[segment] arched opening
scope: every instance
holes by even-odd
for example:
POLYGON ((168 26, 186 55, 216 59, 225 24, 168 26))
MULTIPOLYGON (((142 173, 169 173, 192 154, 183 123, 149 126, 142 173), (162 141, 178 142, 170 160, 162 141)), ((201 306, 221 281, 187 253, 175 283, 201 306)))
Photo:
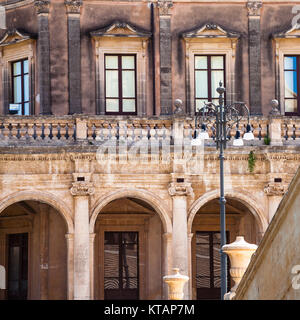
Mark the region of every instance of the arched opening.
POLYGON ((8 206, 4 201, 1 207, 0 218, 0 265, 4 265, 6 272, 6 290, 0 290, 0 299, 7 299, 11 300, 24 299, 34 300, 41 299, 58 300, 67 299, 67 248, 65 236, 68 231, 68 227, 66 222, 60 212, 51 205, 34 200, 30 200, 25 197, 26 201, 18 198, 17 202, 9 201, 8 206))
POLYGON ((160 217, 151 205, 147 202, 131 196, 127 196, 119 199, 112 200, 103 207, 97 216, 95 223, 94 266, 94 293, 95 299, 122 299, 126 300, 135 299, 162 299, 162 292, 163 248, 162 243, 163 225, 160 217))
MULTIPOLYGON (((199 208, 193 219, 192 226, 192 230, 193 236, 191 245, 192 255, 192 276, 193 298, 201 300, 204 299, 220 299, 221 290, 220 289, 220 206, 219 199, 216 198, 209 201, 199 208)), ((237 236, 244 236, 247 242, 259 244, 261 232, 257 219, 249 208, 242 202, 235 198, 226 197, 226 229, 227 243, 233 242, 237 236)), ((229 264, 228 265, 228 291, 234 283, 230 283, 229 264)))

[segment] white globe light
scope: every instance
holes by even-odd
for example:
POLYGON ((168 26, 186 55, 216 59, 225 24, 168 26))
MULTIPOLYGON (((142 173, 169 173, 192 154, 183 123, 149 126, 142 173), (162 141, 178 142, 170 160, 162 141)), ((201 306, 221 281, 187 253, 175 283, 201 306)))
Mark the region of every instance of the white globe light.
POLYGON ((252 132, 250 131, 251 132, 246 132, 243 137, 244 140, 254 140, 254 136, 252 132))
POLYGON ((233 146, 243 146, 244 144, 243 139, 239 138, 238 139, 234 139, 233 144, 233 146))

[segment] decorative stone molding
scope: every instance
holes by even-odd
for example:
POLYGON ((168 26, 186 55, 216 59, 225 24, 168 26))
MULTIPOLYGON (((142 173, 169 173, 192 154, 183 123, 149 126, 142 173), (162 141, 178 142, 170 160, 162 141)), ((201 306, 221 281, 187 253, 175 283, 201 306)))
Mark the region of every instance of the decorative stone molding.
POLYGON ((249 1, 248 3, 247 1, 248 16, 260 16, 262 6, 262 2, 260 1, 249 1))
POLYGON ((171 14, 171 9, 173 6, 173 2, 169 0, 158 0, 157 7, 158 5, 159 11, 159 15, 162 16, 170 16, 171 14))
POLYGON ((94 194, 95 190, 94 185, 91 181, 91 173, 73 173, 73 178, 75 182, 73 182, 70 191, 73 196, 89 196, 94 194))
POLYGON ((168 191, 171 197, 172 196, 184 196, 193 195, 193 190, 191 186, 191 183, 186 182, 180 183, 182 182, 171 182, 169 185, 168 191))
POLYGON ((49 12, 50 5, 50 1, 48 0, 36 0, 34 3, 35 9, 36 7, 37 14, 48 14, 49 12))
POLYGON ((272 182, 265 186, 264 191, 267 195, 268 196, 280 196, 284 195, 286 191, 286 187, 283 185, 278 183, 272 182))
POLYGON ((69 14, 80 14, 80 10, 82 5, 82 0, 65 0, 65 3, 68 15, 69 14))

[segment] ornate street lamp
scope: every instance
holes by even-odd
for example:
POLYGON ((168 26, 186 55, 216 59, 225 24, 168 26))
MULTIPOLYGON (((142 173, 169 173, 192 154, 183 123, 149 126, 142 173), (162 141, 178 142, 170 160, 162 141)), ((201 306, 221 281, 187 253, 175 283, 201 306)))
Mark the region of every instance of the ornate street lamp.
MULTIPOLYGON (((215 105, 213 102, 205 103, 204 106, 198 110, 195 116, 195 127, 194 138, 192 141, 192 145, 199 145, 205 142, 203 140, 209 138, 206 128, 208 123, 213 123, 214 140, 215 140, 217 149, 219 150, 220 168, 220 216, 221 238, 221 249, 226 243, 226 230, 225 207, 226 202, 224 188, 224 150, 226 149, 227 141, 231 140, 230 131, 236 124, 236 132, 233 143, 234 146, 243 146, 243 140, 252 140, 254 139, 250 122, 250 114, 248 108, 244 102, 235 102, 229 105, 224 105, 224 97, 225 89, 220 81, 217 91, 219 94, 219 105, 215 105), (241 133, 239 129, 239 122, 246 116, 247 120, 246 132, 243 136, 242 140, 241 133), (197 136, 197 128, 201 127, 200 131, 197 136)), ((224 296, 227 292, 227 257, 225 253, 220 250, 221 256, 221 299, 223 300, 224 296)))

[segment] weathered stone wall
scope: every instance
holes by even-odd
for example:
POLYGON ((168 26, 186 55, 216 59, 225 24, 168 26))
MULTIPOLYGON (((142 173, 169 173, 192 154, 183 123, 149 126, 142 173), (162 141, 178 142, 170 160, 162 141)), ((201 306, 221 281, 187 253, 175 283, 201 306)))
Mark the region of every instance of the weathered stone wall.
POLYGON ((298 245, 300 237, 299 225, 300 221, 299 206, 300 208, 300 172, 299 169, 281 203, 268 228, 260 245, 252 259, 238 287, 235 299, 240 300, 298 300, 300 297, 299 282, 297 274, 299 270, 299 256, 300 254, 298 245), (292 269, 296 266, 296 269, 292 269))

